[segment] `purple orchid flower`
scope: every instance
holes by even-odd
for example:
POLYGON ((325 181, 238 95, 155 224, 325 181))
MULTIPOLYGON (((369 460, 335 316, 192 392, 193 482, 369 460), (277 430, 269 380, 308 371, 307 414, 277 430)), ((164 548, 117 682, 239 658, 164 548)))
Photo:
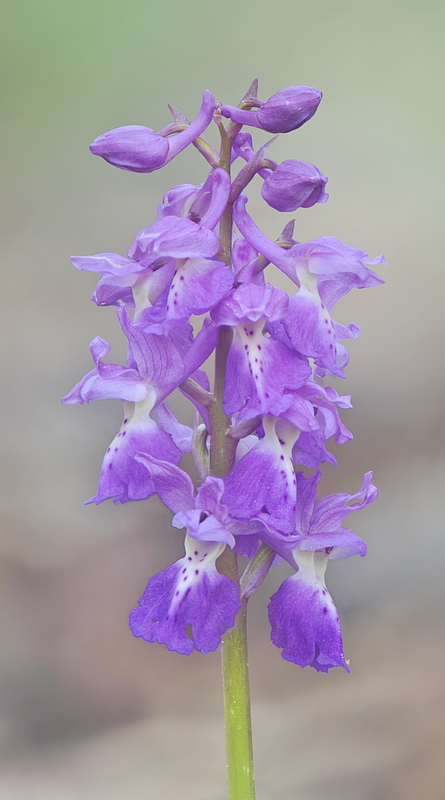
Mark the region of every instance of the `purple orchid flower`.
POLYGON ((302 473, 297 473, 298 500, 296 509, 295 532, 287 537, 280 532, 265 534, 265 539, 275 551, 298 570, 294 575, 285 580, 277 592, 271 597, 269 608, 272 642, 282 649, 282 657, 303 667, 310 665, 318 671, 327 672, 331 667, 340 666, 350 672, 349 665, 345 658, 338 614, 324 580, 328 559, 345 558, 357 554, 364 556, 366 552, 366 544, 351 531, 342 528, 341 523, 346 515, 367 505, 375 499, 378 490, 371 484, 372 472, 366 473, 360 490, 356 495, 342 494, 331 495, 316 503, 316 489, 320 476, 318 472, 307 479, 302 473))
POLYGON ((146 469, 161 499, 175 514, 172 523, 175 528, 186 528, 185 556, 150 580, 140 603, 130 614, 130 626, 134 635, 151 642, 157 641, 180 653, 189 654, 195 649, 205 653, 216 650, 225 631, 233 625, 235 616, 240 606, 238 589, 232 581, 218 572, 214 564, 226 546, 234 547, 235 539, 228 527, 230 523, 226 506, 220 502, 225 487, 221 479, 208 477, 195 495, 192 481, 186 473, 174 465, 145 454, 138 454, 135 459, 146 469), (191 637, 187 635, 186 629, 190 626, 191 637))
POLYGON ((357 326, 340 326, 329 316, 333 305, 353 288, 364 288, 380 284, 384 281, 364 264, 386 263, 383 255, 369 261, 366 253, 346 245, 334 237, 321 237, 305 244, 295 244, 289 250, 285 250, 269 240, 257 227, 245 209, 246 198, 241 195, 235 205, 235 221, 242 234, 252 246, 278 267, 300 288, 289 300, 288 312, 283 324, 290 341, 298 352, 314 359, 318 367, 342 375, 337 363, 337 337, 356 336, 358 332, 357 326))
POLYGON ((188 127, 168 138, 169 134, 174 132, 171 125, 157 133, 153 129, 138 125, 119 127, 97 137, 90 146, 90 151, 94 154, 100 156, 109 163, 121 169, 142 173, 150 173, 164 166, 202 134, 211 122, 216 105, 213 97, 209 91, 204 91, 201 108, 196 118, 188 127))
POLYGON ((98 492, 89 502, 101 503, 108 498, 120 503, 147 498, 156 491, 145 469, 133 459, 137 452, 152 453, 178 464, 183 452, 191 449, 191 436, 184 438, 185 427, 163 415, 156 421, 156 409, 168 394, 197 369, 210 354, 215 342, 201 333, 193 340, 191 326, 187 324, 165 336, 143 333, 132 324, 125 310, 120 308, 118 315, 129 344, 129 367, 103 363, 102 359, 110 350, 108 343, 98 337, 91 343, 90 348, 96 367, 85 376, 62 401, 67 404, 89 402, 96 399, 115 398, 124 402, 124 422, 106 452, 100 472, 98 492))

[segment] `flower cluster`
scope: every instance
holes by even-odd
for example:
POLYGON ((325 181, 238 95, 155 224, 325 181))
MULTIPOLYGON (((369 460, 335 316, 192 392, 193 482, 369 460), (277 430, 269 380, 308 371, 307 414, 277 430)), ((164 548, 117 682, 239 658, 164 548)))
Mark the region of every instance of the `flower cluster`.
POLYGON ((173 513, 172 526, 185 530, 185 556, 150 579, 138 606, 129 615, 132 634, 184 654, 215 651, 243 603, 261 583, 270 567, 285 559, 293 570, 270 600, 271 639, 287 660, 325 672, 335 665, 350 669, 344 656, 339 619, 324 579, 328 559, 366 554, 365 542, 342 525, 346 515, 371 503, 377 492, 367 472, 357 494, 335 494, 317 500, 320 463, 336 463, 327 441, 346 442, 353 437, 341 420, 339 410, 350 407, 350 396, 341 396, 326 383, 330 375, 342 377, 349 358, 343 341, 360 333, 356 324, 343 325, 332 317, 334 304, 353 288, 366 288, 383 282, 368 265, 386 263, 327 235, 305 243, 293 240, 293 223, 288 223, 275 243, 262 234, 247 210, 246 186, 258 175, 263 199, 272 207, 285 213, 326 201, 326 178, 314 165, 291 159, 278 165, 265 156, 271 141, 256 151, 245 125, 277 134, 297 129, 315 115, 322 93, 308 86, 290 86, 262 102, 254 82, 238 107, 217 104, 209 91, 204 92, 200 111, 192 123, 172 107, 173 122, 158 132, 139 125, 115 129, 98 137, 89 149, 120 169, 143 173, 158 170, 192 143, 212 168, 205 183, 174 186, 165 195, 153 223, 137 233, 126 257, 111 252, 72 258, 75 268, 99 273, 93 300, 98 306, 116 306, 118 320, 128 343, 128 361, 122 366, 104 360, 111 346, 98 336, 89 345, 95 367, 63 398, 67 404, 115 397, 123 402, 123 423, 104 455, 97 493, 88 502, 144 500, 156 493, 173 513), (177 389, 195 406, 194 430, 178 421, 165 401, 177 389), (228 549, 249 560, 240 581, 225 573, 218 559, 228 549), (266 281, 264 270, 270 264, 290 278, 295 290, 289 294, 266 281), (179 464, 184 453, 192 452, 199 478, 195 483, 179 464), (210 125, 220 131, 221 149, 214 148, 203 135, 210 125), (216 349, 216 377, 212 383, 204 370, 205 362, 216 349), (190 316, 205 315, 195 335, 190 316))

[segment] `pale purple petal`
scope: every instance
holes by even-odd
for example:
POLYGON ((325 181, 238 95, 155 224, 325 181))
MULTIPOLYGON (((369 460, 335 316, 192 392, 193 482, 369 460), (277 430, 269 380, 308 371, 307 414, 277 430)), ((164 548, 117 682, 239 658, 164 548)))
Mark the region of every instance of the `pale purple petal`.
POLYGON ((331 531, 324 533, 311 533, 300 540, 298 544, 299 551, 321 551, 325 550, 326 554, 329 559, 341 559, 350 557, 356 555, 365 556, 367 551, 367 547, 364 541, 350 530, 342 528, 336 531, 331 531))
POLYGON ((187 528, 188 535, 194 539, 203 542, 217 542, 226 544, 233 549, 235 543, 235 539, 228 529, 213 515, 207 515, 199 509, 182 511, 174 515, 172 522, 172 526, 176 528, 187 528))
POLYGON ((79 270, 84 270, 109 275, 122 276, 137 272, 142 269, 141 265, 134 261, 114 253, 101 253, 96 255, 86 256, 74 256, 70 259, 73 265, 79 270))
POLYGON ((352 495, 347 493, 330 495, 324 498, 316 504, 312 522, 312 528, 313 532, 321 532, 331 530, 335 530, 339 528, 345 516, 355 510, 359 510, 369 504, 377 497, 378 490, 372 483, 373 472, 367 472, 364 476, 361 489, 357 493, 352 495))

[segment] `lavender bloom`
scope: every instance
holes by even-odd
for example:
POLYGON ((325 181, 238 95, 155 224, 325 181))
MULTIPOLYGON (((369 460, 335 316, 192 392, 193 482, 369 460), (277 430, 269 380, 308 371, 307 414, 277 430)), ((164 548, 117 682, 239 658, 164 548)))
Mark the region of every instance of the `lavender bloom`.
POLYGON ((221 111, 222 115, 229 118, 234 122, 241 125, 245 124, 259 128, 272 133, 282 133, 291 131, 300 127, 314 115, 322 98, 322 93, 313 87, 305 86, 291 86, 283 89, 273 95, 266 101, 254 100, 246 101, 246 105, 259 105, 251 110, 236 108, 229 105, 221 105, 221 111))
POLYGON ((324 203, 329 198, 324 189, 328 179, 313 165, 305 162, 289 160, 283 162, 265 179, 261 192, 263 199, 276 210, 288 212, 293 211, 301 207, 308 208, 317 203, 324 203))
POLYGON ((104 158, 107 162, 124 170, 142 173, 150 173, 164 166, 203 133, 211 121, 215 107, 215 101, 210 92, 204 91, 200 112, 193 122, 184 130, 168 138, 169 129, 157 133, 152 129, 139 125, 125 126, 112 130, 97 137, 90 146, 91 152, 104 158))
POLYGON ((288 312, 283 324, 292 346, 301 353, 314 359, 317 366, 334 373, 342 375, 337 364, 337 337, 354 336, 358 333, 357 326, 338 326, 330 316, 330 311, 335 303, 353 288, 365 288, 380 284, 384 281, 364 264, 385 263, 383 255, 369 261, 366 253, 346 245, 334 237, 323 237, 304 244, 297 243, 286 251, 265 237, 245 210, 246 198, 241 195, 235 205, 235 220, 242 234, 252 246, 284 272, 299 287, 299 291, 290 298, 288 312))
MULTIPOLYGON (((178 464, 184 448, 184 439, 168 421, 160 420, 158 425, 153 416, 155 410, 167 395, 198 368, 211 352, 214 343, 200 335, 193 341, 190 325, 165 336, 145 335, 133 325, 122 308, 118 313, 123 330, 129 342, 129 367, 103 363, 102 359, 110 350, 108 343, 98 337, 91 343, 90 348, 96 367, 83 378, 62 401, 68 404, 89 402, 96 399, 115 398, 124 401, 124 422, 106 452, 100 472, 98 492, 89 502, 99 503, 113 498, 116 503, 145 499, 155 492, 154 486, 145 469, 133 460, 136 452, 148 452, 178 464)), ((186 449, 190 450, 191 442, 189 438, 186 449)))
POLYGON ((297 473, 298 500, 294 535, 286 540, 282 534, 277 533, 276 539, 280 538, 280 542, 271 543, 275 550, 297 568, 296 574, 285 580, 279 589, 271 598, 269 609, 272 643, 283 649, 281 657, 303 667, 310 665, 318 671, 326 672, 332 667, 339 666, 351 671, 344 655, 339 618, 325 583, 324 576, 329 558, 345 558, 357 554, 364 556, 366 552, 366 545, 359 537, 340 526, 344 517, 351 512, 362 508, 374 500, 378 492, 371 483, 372 473, 366 474, 360 491, 356 495, 341 494, 329 496, 316 503, 316 488, 321 473, 317 473, 306 479, 302 473, 297 473))
POLYGON ((215 566, 216 560, 228 544, 232 548, 236 540, 225 524, 228 520, 227 509, 221 502, 223 482, 216 478, 207 478, 194 497, 193 486, 189 476, 177 467, 152 457, 140 454, 137 458, 138 462, 146 468, 162 500, 176 513, 172 525, 179 528, 186 527, 185 557, 151 579, 140 602, 140 607, 133 610, 130 615, 130 624, 133 634, 151 642, 155 641, 166 644, 169 649, 188 655, 195 649, 205 653, 216 650, 225 631, 233 625, 235 616, 240 606, 238 589, 232 581, 218 572, 215 566), (186 632, 187 626, 191 626, 191 639, 186 632))
POLYGON ((221 637, 227 629, 233 626, 236 614, 240 607, 238 589, 232 581, 218 572, 214 563, 225 547, 222 543, 198 542, 187 536, 185 542, 185 556, 163 571, 150 579, 143 596, 139 599, 139 607, 132 610, 129 621, 133 635, 149 642, 156 641, 181 654, 190 655, 194 649, 206 653, 216 650, 221 642, 221 637), (190 636, 186 632, 190 626, 190 636))

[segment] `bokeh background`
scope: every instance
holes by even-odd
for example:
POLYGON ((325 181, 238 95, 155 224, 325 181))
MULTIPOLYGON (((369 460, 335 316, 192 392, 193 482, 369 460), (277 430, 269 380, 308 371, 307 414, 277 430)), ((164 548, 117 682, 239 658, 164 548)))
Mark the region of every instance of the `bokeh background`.
MULTIPOLYGON (((88 153, 88 144, 98 133, 132 122, 158 128, 168 123, 167 101, 193 117, 205 87, 223 101, 236 104, 256 74, 263 100, 287 84, 311 84, 325 91, 322 104, 309 125, 276 141, 270 156, 278 161, 291 157, 314 162, 329 178, 330 202, 297 213, 299 240, 331 234, 374 255, 384 251, 390 265, 381 269, 386 286, 350 295, 338 305, 337 319, 362 325, 361 338, 350 343, 351 363, 341 390, 353 393, 354 410, 343 416, 356 439, 336 452, 340 467, 325 469, 325 491, 357 491, 364 471, 374 467, 379 501, 351 520, 351 526, 370 543, 368 558, 330 564, 328 582, 342 615, 345 642, 354 672, 321 675, 286 664, 268 640, 267 599, 284 575, 276 571, 250 605, 250 657, 259 800, 438 800, 445 797, 443 762, 445 739, 443 537, 444 456, 443 395, 443 164, 444 110, 443 3, 408 0, 276 2, 104 0, 20 0, 3 4, 0 57, 2 68, 2 237, 2 470, 0 718, 0 797, 9 800, 165 799, 224 800, 225 780, 218 655, 181 657, 131 637, 125 618, 151 575, 182 554, 181 535, 169 528, 169 515, 156 500, 122 506, 82 506, 94 492, 101 458, 121 419, 117 401, 63 408, 58 401, 90 367, 88 343, 97 333, 112 342, 114 362, 125 356, 113 309, 97 309, 89 300, 95 277, 71 268, 68 256, 106 251, 125 252, 136 232, 151 221, 157 202, 169 185, 203 180, 206 166, 195 151, 180 156, 165 169, 147 176, 118 171, 88 153)), ((262 204, 257 183, 252 188, 250 210, 272 238, 282 227, 281 216, 262 204)), ((188 414, 179 399, 174 409, 188 414)))

